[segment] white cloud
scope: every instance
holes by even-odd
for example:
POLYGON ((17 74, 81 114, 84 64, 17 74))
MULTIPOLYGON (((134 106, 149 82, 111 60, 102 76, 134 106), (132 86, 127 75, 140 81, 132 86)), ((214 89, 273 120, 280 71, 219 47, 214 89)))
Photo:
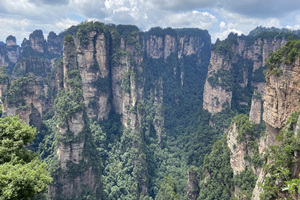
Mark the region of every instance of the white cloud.
POLYGON ((223 30, 225 29, 227 25, 226 24, 223 20, 219 25, 220 29, 223 30))
POLYGON ((212 37, 212 41, 218 37, 223 38, 231 31, 246 34, 257 26, 265 26, 269 27, 274 26, 280 28, 282 26, 298 30, 300 22, 300 15, 298 14, 300 10, 300 0, 290 0, 295 4, 291 5, 287 5, 286 0, 264 0, 266 1, 256 0, 239 1, 233 0, 184 0, 107 0, 103 1, 95 0, 8 0, 10 1, 0 0, 0 18, 3 22, 0 26, 3 30, 0 34, 0 40, 4 41, 8 33, 15 35, 19 39, 29 35, 34 29, 41 29, 46 33, 52 30, 58 33, 71 26, 86 20, 98 20, 106 23, 125 24, 132 24, 137 26, 142 30, 147 30, 154 26, 182 28, 187 27, 194 27, 202 29, 208 29, 212 37), (8 20, 14 20, 10 24, 8 20), (280 18, 278 16, 285 16, 280 18))

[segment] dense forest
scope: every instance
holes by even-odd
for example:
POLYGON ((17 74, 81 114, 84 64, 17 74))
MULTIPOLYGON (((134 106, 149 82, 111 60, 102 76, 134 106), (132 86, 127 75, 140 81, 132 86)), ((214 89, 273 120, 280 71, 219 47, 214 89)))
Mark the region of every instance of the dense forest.
POLYGON ((257 199, 298 198, 300 186, 298 162, 299 144, 299 75, 300 35, 296 32, 280 29, 258 27, 246 36, 231 33, 227 39, 211 44, 210 34, 205 30, 191 29, 153 28, 146 32, 140 31, 136 26, 107 24, 96 22, 86 22, 57 34, 50 32, 46 41, 41 30, 36 30, 18 46, 15 37, 9 36, 6 41, 12 41, 13 45, 0 44, 1 61, 5 64, 0 70, 1 121, 0 134, 2 140, 0 164, 0 199, 20 199, 29 196, 35 199, 138 199, 142 200, 185 199, 197 200, 222 199, 255 199, 256 190, 260 191, 257 199), (281 125, 269 123, 264 98, 275 79, 290 90, 283 91, 285 96, 290 96, 295 103, 291 106, 286 100, 276 107, 287 107, 281 125), (3 176, 11 168, 18 169, 20 165, 36 167, 40 173, 31 175, 42 180, 37 187, 20 197, 11 192, 13 188, 5 188, 14 181, 3 176), (24 138, 14 138, 19 147, 13 150, 4 147, 5 141, 11 141, 12 131, 7 135, 5 126, 18 126, 14 131, 19 133, 26 129, 24 138), (15 117, 11 118, 5 117, 18 115, 29 127, 15 117), (290 85, 286 86, 285 78, 289 80, 290 85), (273 133, 275 140, 269 139, 273 133))

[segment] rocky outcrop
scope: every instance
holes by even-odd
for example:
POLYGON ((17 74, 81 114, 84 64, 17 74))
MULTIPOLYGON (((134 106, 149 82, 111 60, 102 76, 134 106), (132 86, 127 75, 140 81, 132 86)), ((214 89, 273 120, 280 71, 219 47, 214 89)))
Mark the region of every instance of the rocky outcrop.
POLYGON ((189 200, 196 200, 198 195, 199 190, 198 181, 199 177, 198 176, 197 167, 195 170, 192 166, 188 172, 187 191, 186 189, 187 193, 186 193, 189 200))
POLYGON ((109 100, 111 93, 109 88, 110 84, 110 73, 109 58, 108 58, 110 50, 109 49, 109 40, 106 33, 93 31, 88 33, 88 40, 89 40, 87 45, 78 45, 77 50, 77 60, 80 73, 82 79, 83 89, 84 103, 87 109, 87 113, 89 118, 95 118, 99 120, 107 119, 111 108, 111 103, 109 100))
POLYGON ((249 163, 245 160, 245 156, 247 153, 247 147, 245 141, 238 143, 237 138, 239 133, 238 132, 237 127, 235 123, 232 123, 232 124, 229 130, 228 129, 227 140, 227 144, 231 151, 230 159, 230 163, 231 167, 233 170, 234 175, 236 175, 245 170, 245 167, 249 165, 249 163))
POLYGON ((177 30, 171 30, 172 34, 168 33, 169 29, 159 30, 166 33, 162 34, 156 34, 151 32, 151 29, 147 34, 145 44, 146 47, 145 50, 148 58, 158 59, 162 58, 166 61, 169 56, 173 53, 176 54, 179 59, 185 56, 196 55, 201 53, 202 49, 205 45, 205 41, 201 38, 201 34, 205 35, 208 31, 202 31, 198 29, 191 29, 190 32, 198 32, 194 35, 189 35, 189 29, 185 29, 176 31, 177 30), (180 33, 186 30, 186 34, 180 33))
MULTIPOLYGON (((266 124, 266 136, 259 144, 259 148, 261 152, 265 152, 266 148, 267 148, 271 145, 279 145, 280 143, 276 139, 276 137, 284 126, 289 116, 293 112, 298 111, 300 107, 298 102, 300 95, 300 81, 299 77, 300 71, 300 62, 298 57, 294 63, 291 65, 280 64, 279 69, 283 70, 279 74, 273 73, 270 69, 267 73, 266 78, 266 83, 264 99, 264 109, 263 118, 266 124)), ((264 176, 267 176, 265 171, 262 171, 259 175, 255 188, 252 195, 252 199, 256 200, 260 199, 260 193, 262 192, 262 188, 258 185, 265 182, 264 176)), ((291 174, 297 175, 300 170, 297 152, 296 150, 294 158, 296 162, 291 169, 291 174)), ((298 124, 299 126, 298 123, 294 129, 294 133, 298 124)))
POLYGON ((6 98, 4 102, 3 110, 3 114, 7 116, 13 116, 17 115, 27 124, 33 125, 39 129, 41 128, 43 111, 42 104, 40 98, 40 89, 39 85, 34 77, 30 76, 31 77, 22 77, 14 82, 9 88, 6 93, 6 98))
POLYGON ((10 35, 10 36, 7 37, 6 42, 7 55, 9 62, 9 63, 14 64, 16 64, 20 57, 20 48, 17 44, 16 42, 16 38, 15 37, 10 35))
POLYGON ((37 52, 40 53, 44 53, 45 51, 46 42, 44 38, 43 32, 40 30, 35 30, 34 32, 30 34, 29 39, 29 43, 32 49, 37 52))
POLYGON ((16 64, 20 57, 20 48, 16 43, 16 38, 13 36, 11 35, 7 37, 6 42, 5 44, 1 44, 0 47, 0 64, 1 66, 5 66, 8 72, 10 73, 14 65, 16 64))
POLYGON ((95 157, 93 158, 89 157, 89 151, 87 147, 91 148, 93 143, 91 137, 88 135, 91 135, 87 123, 86 114, 83 105, 83 95, 82 91, 83 87, 80 82, 81 80, 76 54, 76 47, 73 39, 71 36, 64 41, 63 56, 63 61, 59 68, 58 72, 60 93, 60 99, 57 100, 56 107, 56 111, 59 121, 57 125, 59 137, 57 149, 57 154, 60 166, 60 174, 55 178, 54 182, 50 187, 49 194, 50 192, 51 199, 75 197, 77 198, 82 195, 83 188, 86 188, 96 196, 96 192, 99 187, 99 182, 97 182, 97 177, 99 178, 100 174, 91 163, 98 159, 95 157), (74 168, 82 170, 82 173, 78 173, 74 172, 74 168), (68 103, 72 103, 73 108, 68 107, 68 103))
POLYGON ((261 122, 262 111, 261 109, 262 105, 262 101, 261 98, 257 97, 253 97, 251 101, 251 107, 249 115, 249 120, 255 123, 256 124, 260 124, 261 122))
POLYGON ((57 55, 61 55, 62 53, 62 46, 63 42, 61 37, 60 37, 55 33, 51 31, 48 35, 47 40, 47 51, 51 54, 57 55))
MULTIPOLYGON (((210 66, 209 66, 207 78, 203 95, 203 109, 207 110, 212 114, 216 114, 226 108, 225 103, 230 107, 232 103, 233 84, 238 84, 243 88, 251 86, 255 90, 259 91, 263 90, 264 84, 264 80, 260 80, 256 77, 258 73, 255 71, 259 70, 266 65, 265 61, 268 57, 269 53, 277 50, 283 46, 287 41, 286 39, 281 37, 269 38, 257 38, 251 43, 249 42, 252 38, 233 36, 235 35, 229 35, 225 41, 219 42, 216 43, 211 55, 210 66), (224 70, 231 74, 238 72, 239 76, 237 77, 224 77, 216 76, 218 73, 225 72, 220 70, 224 70), (252 69, 252 75, 247 73, 252 69), (248 83, 251 77, 252 82, 248 83)), ((262 113, 259 105, 258 98, 253 103, 253 109, 252 114, 258 115, 254 118, 256 123, 260 122, 258 114, 262 113)), ((242 106, 246 106, 250 103, 238 101, 238 105, 242 106)), ((241 96, 241 93, 236 95, 241 96)))
POLYGON ((300 92, 300 76, 299 78, 300 70, 300 61, 298 58, 293 66, 280 65, 280 69, 282 69, 282 75, 271 74, 269 71, 266 77, 266 84, 264 100, 265 101, 264 106, 264 111, 263 118, 265 122, 274 128, 278 129, 282 128, 290 113, 294 112, 299 110, 299 103, 297 99, 299 100, 300 92))

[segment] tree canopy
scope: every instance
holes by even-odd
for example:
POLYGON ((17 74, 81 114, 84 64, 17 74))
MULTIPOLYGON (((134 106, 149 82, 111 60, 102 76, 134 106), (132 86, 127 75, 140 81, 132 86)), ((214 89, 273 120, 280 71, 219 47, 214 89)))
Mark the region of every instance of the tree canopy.
POLYGON ((36 129, 26 125, 23 121, 19 120, 18 116, 1 118, 0 119, 0 200, 8 199, 12 200, 29 199, 45 190, 46 187, 51 183, 52 179, 47 171, 47 165, 39 160, 36 155, 27 148, 26 148, 33 140, 36 134, 36 129))

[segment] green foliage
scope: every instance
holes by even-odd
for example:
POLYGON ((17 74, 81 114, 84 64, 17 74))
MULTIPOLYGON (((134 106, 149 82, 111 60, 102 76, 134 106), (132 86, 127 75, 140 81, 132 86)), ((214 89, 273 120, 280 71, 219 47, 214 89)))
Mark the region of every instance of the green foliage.
POLYGON ((44 38, 42 30, 34 30, 36 31, 32 31, 34 32, 30 34, 30 37, 43 38, 44 38))
POLYGON ((291 168, 294 162, 294 152, 300 150, 299 144, 300 142, 300 134, 294 132, 293 128, 296 123, 299 116, 299 111, 291 114, 280 134, 275 138, 280 141, 281 141, 281 145, 275 146, 277 145, 269 146, 268 159, 269 157, 268 164, 265 165, 265 171, 270 174, 266 178, 265 183, 262 187, 264 192, 261 195, 261 199, 266 200, 264 199, 269 199, 278 197, 278 193, 281 191, 280 189, 285 187, 291 180, 291 168))
POLYGON ((7 72, 6 71, 5 66, 1 66, 3 67, 0 67, 0 84, 8 84, 9 79, 8 76, 7 72))
POLYGON ((287 44, 277 51, 270 53, 270 55, 268 59, 265 61, 267 61, 268 69, 272 75, 273 74, 279 76, 284 71, 280 67, 281 64, 292 65, 296 59, 300 54, 300 40, 295 40, 291 41, 291 40, 287 42, 287 44))
POLYGON ((261 27, 261 26, 256 28, 249 33, 247 43, 248 45, 252 45, 258 38, 262 39, 266 39, 283 38, 288 39, 292 38, 296 40, 299 39, 300 39, 299 32, 300 31, 292 31, 289 29, 284 29, 286 28, 280 29, 273 27, 269 28, 261 27))
POLYGON ((237 199, 245 199, 245 197, 250 200, 252 195, 253 190, 255 186, 257 178, 254 174, 251 169, 245 169, 245 170, 234 176, 233 181, 234 179, 234 185, 239 187, 241 191, 238 195, 240 198, 237 199))
POLYGON ((7 40, 11 40, 15 42, 16 42, 16 37, 12 36, 13 35, 9 35, 6 39, 7 40))
POLYGON ((252 81, 257 82, 265 82, 265 77, 263 71, 267 69, 266 65, 265 67, 260 67, 259 69, 255 70, 252 77, 252 81))
POLYGON ((295 178, 293 179, 292 179, 288 181, 285 182, 286 186, 286 187, 281 190, 283 191, 287 191, 291 194, 289 195, 294 195, 298 194, 299 197, 300 191, 300 178, 295 178))
POLYGON ((162 28, 160 27, 153 27, 146 33, 149 35, 154 35, 158 37, 163 37, 164 36, 164 32, 162 28))
POLYGON ((124 92, 129 93, 131 88, 131 78, 134 78, 135 77, 135 73, 134 72, 129 70, 130 71, 125 72, 125 75, 124 73, 123 78, 121 83, 121 87, 124 92))
POLYGON ((231 198, 230 192, 233 186, 233 172, 230 165, 230 151, 226 141, 226 137, 223 137, 223 139, 216 142, 213 146, 211 153, 205 157, 202 172, 204 174, 208 176, 204 177, 200 183, 200 191, 199 195, 198 200, 206 200, 210 199, 223 200, 230 200, 231 198))
POLYGON ((81 45, 87 45, 89 42, 88 33, 92 31, 96 31, 98 33, 107 33, 107 29, 105 25, 103 23, 97 22, 85 22, 79 26, 79 28, 77 32, 77 38, 78 38, 81 45))
POLYGON ((126 44, 133 45, 138 45, 139 39, 138 41, 139 31, 138 27, 137 27, 133 25, 117 25, 117 27, 116 27, 121 37, 125 40, 126 44))
POLYGON ((10 117, 0 118, 0 189, 0 199, 10 199, 14 200, 21 199, 28 199, 45 190, 52 180, 47 171, 47 165, 39 160, 31 151, 24 147, 24 145, 29 145, 37 134, 35 129, 27 125, 16 117, 10 117))
POLYGON ((13 81, 8 90, 6 93, 6 100, 8 104, 14 105, 17 107, 25 105, 25 101, 23 97, 26 95, 30 94, 30 86, 33 84, 37 84, 35 77, 31 75, 30 75, 26 77, 21 76, 21 77, 14 81, 13 81))
POLYGON ((244 114, 240 114, 236 116, 235 116, 233 120, 237 127, 238 133, 237 139, 238 143, 240 143, 246 139, 246 135, 250 135, 248 136, 255 138, 257 136, 254 131, 254 123, 250 121, 248 116, 244 114))
POLYGON ((212 47, 212 51, 215 51, 213 52, 218 53, 227 57, 227 58, 231 58, 232 54, 232 46, 238 44, 237 39, 238 35, 233 33, 230 33, 227 38, 227 39, 222 41, 218 40, 216 42, 212 47))
POLYGON ((225 91, 231 91, 233 86, 233 77, 231 71, 226 70, 222 68, 218 70, 218 71, 208 78, 208 81, 213 88, 218 87, 216 86, 220 86, 225 89, 227 90, 225 91))
POLYGON ((83 98, 79 91, 73 91, 71 92, 62 90, 62 91, 59 92, 55 100, 54 105, 55 103, 54 107, 56 114, 58 124, 62 126, 65 125, 66 125, 67 120, 71 118, 72 115, 78 112, 83 110, 84 105, 83 102, 83 98))
POLYGON ((71 43, 69 42, 74 42, 74 40, 71 34, 69 34, 64 37, 64 42, 71 43))
POLYGON ((181 199, 179 194, 177 192, 177 188, 176 183, 174 178, 170 176, 166 176, 168 177, 165 177, 162 183, 159 191, 155 199, 158 200, 177 200, 181 199))

